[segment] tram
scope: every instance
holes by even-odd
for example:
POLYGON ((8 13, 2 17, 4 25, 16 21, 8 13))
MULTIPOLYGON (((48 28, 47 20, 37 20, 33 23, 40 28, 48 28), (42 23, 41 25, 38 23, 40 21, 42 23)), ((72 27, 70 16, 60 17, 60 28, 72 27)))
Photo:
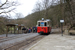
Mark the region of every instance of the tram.
POLYGON ((43 17, 42 20, 37 21, 37 33, 41 34, 39 35, 46 34, 50 34, 51 32, 51 26, 50 21, 51 20, 47 19, 45 21, 43 17))

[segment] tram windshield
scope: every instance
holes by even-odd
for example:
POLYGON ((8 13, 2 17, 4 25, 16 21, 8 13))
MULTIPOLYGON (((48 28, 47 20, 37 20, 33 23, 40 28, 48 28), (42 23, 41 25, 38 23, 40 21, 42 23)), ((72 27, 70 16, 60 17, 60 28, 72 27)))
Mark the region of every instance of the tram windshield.
POLYGON ((38 26, 47 26, 47 22, 38 22, 38 26))
POLYGON ((44 22, 39 23, 42 25, 40 26, 44 26, 44 22))

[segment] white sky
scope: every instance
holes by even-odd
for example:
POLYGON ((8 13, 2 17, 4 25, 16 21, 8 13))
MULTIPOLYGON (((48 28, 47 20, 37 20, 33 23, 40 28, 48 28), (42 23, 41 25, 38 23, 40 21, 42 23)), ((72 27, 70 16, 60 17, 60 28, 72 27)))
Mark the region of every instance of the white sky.
POLYGON ((32 11, 37 1, 38 0, 17 0, 22 4, 16 7, 18 8, 16 8, 17 12, 23 13, 24 16, 26 16, 31 13, 32 13, 32 11))
MULTIPOLYGON (((25 16, 23 17, 27 16, 27 15, 32 13, 32 9, 33 10, 35 5, 38 0, 8 0, 11 1, 16 1, 20 3, 22 5, 17 6, 15 10, 16 13, 21 13, 25 16)), ((11 18, 16 18, 14 13, 13 12, 9 13, 11 14, 11 18)), ((3 2, 4 4, 5 0, 0 0, 2 4, 3 2)))

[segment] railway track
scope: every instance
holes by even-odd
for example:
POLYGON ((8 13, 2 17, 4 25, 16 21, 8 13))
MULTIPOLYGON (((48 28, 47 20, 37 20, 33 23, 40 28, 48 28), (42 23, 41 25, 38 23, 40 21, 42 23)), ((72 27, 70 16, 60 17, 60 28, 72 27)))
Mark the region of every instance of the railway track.
POLYGON ((22 36, 15 36, 8 38, 0 39, 0 43, 3 42, 14 39, 26 36, 24 35, 22 36))
POLYGON ((22 42, 20 42, 16 44, 6 48, 1 49, 4 50, 20 50, 18 49, 24 46, 27 46, 33 42, 36 42, 34 41, 44 38, 42 37, 46 37, 44 36, 39 35, 34 37, 33 37, 26 40, 22 42))
MULTIPOLYGON (((28 34, 26 35, 22 35, 10 37, 0 39, 0 43, 3 42, 11 40, 22 37, 26 36, 30 36, 28 34)), ((30 33, 30 35, 31 35, 31 34, 30 33)))

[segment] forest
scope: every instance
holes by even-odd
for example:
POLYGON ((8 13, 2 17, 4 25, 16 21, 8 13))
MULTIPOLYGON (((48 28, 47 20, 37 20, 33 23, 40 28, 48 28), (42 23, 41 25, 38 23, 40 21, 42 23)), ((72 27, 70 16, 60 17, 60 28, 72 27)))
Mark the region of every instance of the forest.
POLYGON ((19 17, 17 19, 8 19, 9 16, 7 15, 10 14, 11 11, 14 11, 15 7, 16 6, 20 5, 16 2, 10 2, 7 0, 4 2, 6 3, 1 4, 0 2, 0 34, 4 34, 6 30, 6 24, 10 24, 8 23, 13 24, 24 24, 26 28, 27 27, 31 27, 36 26, 38 20, 41 20, 41 18, 50 19, 51 21, 52 28, 53 27, 60 27, 60 20, 63 19, 64 20, 64 24, 62 25, 66 26, 75 27, 75 0, 44 0, 38 1, 40 0, 37 1, 35 6, 33 10, 32 11, 34 12, 28 15, 24 18, 19 18, 20 17, 22 16, 19 12, 19 15, 18 13, 16 17, 19 17), (9 10, 7 11, 2 11, 6 9, 7 9, 9 10), (4 6, 4 5, 8 5, 9 6, 4 6), (13 7, 10 9, 8 8, 13 7), (4 14, 6 15, 1 15, 4 14))
POLYGON ((39 20, 41 20, 41 18, 50 19, 51 21, 51 23, 53 27, 56 26, 60 27, 60 21, 62 18, 65 22, 64 21, 64 26, 69 26, 67 25, 72 26, 74 25, 75 13, 75 8, 74 10, 75 6, 75 1, 73 0, 59 0, 61 1, 57 0, 56 1, 54 0, 51 1, 53 2, 49 2, 49 0, 43 0, 41 3, 40 1, 36 3, 36 7, 33 9, 34 13, 30 14, 29 15, 25 17, 25 20, 26 26, 31 26, 36 25, 36 22, 39 20), (31 24, 32 25, 30 25, 30 24, 31 24))

